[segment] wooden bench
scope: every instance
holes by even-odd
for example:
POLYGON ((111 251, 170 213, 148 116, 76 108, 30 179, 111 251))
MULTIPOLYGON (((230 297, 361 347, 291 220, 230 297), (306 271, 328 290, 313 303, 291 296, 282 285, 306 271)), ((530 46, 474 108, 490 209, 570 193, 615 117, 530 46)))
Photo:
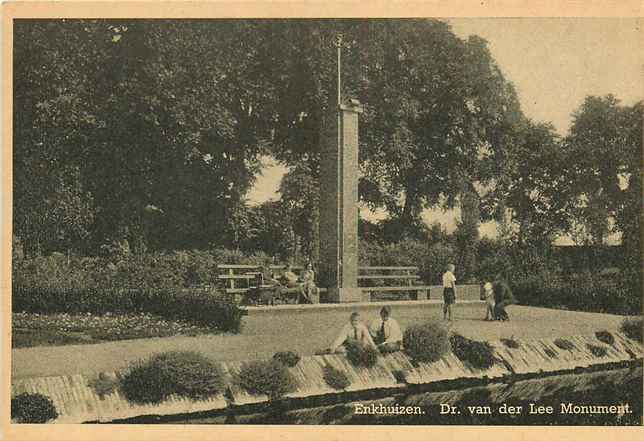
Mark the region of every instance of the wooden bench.
POLYGON ((358 271, 365 273, 358 276, 358 281, 371 280, 393 280, 403 282, 394 286, 389 285, 381 286, 361 286, 361 291, 370 299, 371 292, 410 292, 415 291, 415 296, 417 300, 429 299, 429 294, 430 286, 426 285, 417 285, 414 283, 420 279, 418 267, 414 266, 386 267, 388 266, 368 266, 366 267, 360 267, 358 271))
MULTIPOLYGON (((218 266, 219 273, 217 277, 221 281, 226 285, 222 288, 226 294, 232 297, 232 301, 239 302, 247 301, 247 295, 254 290, 259 290, 264 289, 269 290, 276 287, 273 285, 265 283, 262 271, 265 268, 276 275, 277 280, 280 274, 286 269, 286 265, 270 265, 267 267, 259 265, 251 265, 223 264, 218 266)), ((282 287, 281 293, 295 298, 300 291, 300 287, 294 288, 288 288, 282 287)), ((291 265, 294 272, 298 273, 302 271, 304 267, 300 265, 291 265)))
MULTIPOLYGON (((392 293, 415 292, 415 299, 422 300, 429 298, 430 286, 414 284, 420 279, 418 266, 410 266, 390 267, 386 266, 367 266, 359 268, 358 283, 366 281, 378 281, 401 282, 394 285, 370 286, 359 286, 366 299, 370 299, 372 293, 380 292, 384 293, 388 292, 392 293)), ((232 297, 235 302, 245 301, 248 293, 257 289, 272 289, 272 285, 265 284, 261 270, 266 267, 257 265, 218 264, 218 279, 225 284, 223 288, 224 292, 232 297)), ((286 265, 268 265, 269 271, 279 274, 285 269, 286 265)), ((299 292, 299 288, 287 288, 286 292, 294 296, 299 292)), ((303 266, 292 264, 291 268, 297 273, 303 270, 303 266)), ((319 294, 328 291, 324 288, 318 288, 319 294)))

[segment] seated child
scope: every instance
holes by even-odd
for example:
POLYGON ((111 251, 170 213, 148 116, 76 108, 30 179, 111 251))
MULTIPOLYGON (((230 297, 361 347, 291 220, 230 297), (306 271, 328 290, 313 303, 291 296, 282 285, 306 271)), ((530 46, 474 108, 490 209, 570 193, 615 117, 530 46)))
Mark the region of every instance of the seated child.
POLYGON ((357 341, 361 344, 367 346, 377 349, 377 347, 372 338, 367 327, 362 323, 360 315, 358 312, 353 312, 350 317, 349 323, 344 326, 336 339, 326 353, 342 353, 347 351, 345 345, 350 341, 357 341))

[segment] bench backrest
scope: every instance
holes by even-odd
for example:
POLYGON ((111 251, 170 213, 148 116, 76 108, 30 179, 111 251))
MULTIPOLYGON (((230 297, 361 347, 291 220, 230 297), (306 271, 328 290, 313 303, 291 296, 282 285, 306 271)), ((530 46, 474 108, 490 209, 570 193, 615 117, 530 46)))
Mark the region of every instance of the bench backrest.
MULTIPOLYGON (((420 279, 419 273, 419 268, 415 266, 360 266, 359 271, 358 280, 362 280, 383 281, 387 280, 401 282, 408 286, 412 286, 416 280, 420 279)), ((227 289, 248 289, 251 285, 251 281, 255 280, 255 284, 263 284, 263 276, 260 270, 267 267, 260 265, 223 264, 218 266, 219 272, 218 279, 227 281, 227 289), (242 282, 243 288, 237 282, 242 282)), ((282 272, 286 267, 286 265, 270 265, 266 268, 273 272, 282 272)), ((297 272, 305 268, 301 265, 291 265, 292 269, 297 272)))
POLYGON ((380 266, 367 266, 365 267, 359 267, 359 271, 363 274, 358 274, 358 280, 374 280, 379 281, 390 280, 398 282, 401 281, 409 286, 413 285, 415 280, 420 279, 419 273, 419 268, 415 266, 400 266, 396 267, 380 266))

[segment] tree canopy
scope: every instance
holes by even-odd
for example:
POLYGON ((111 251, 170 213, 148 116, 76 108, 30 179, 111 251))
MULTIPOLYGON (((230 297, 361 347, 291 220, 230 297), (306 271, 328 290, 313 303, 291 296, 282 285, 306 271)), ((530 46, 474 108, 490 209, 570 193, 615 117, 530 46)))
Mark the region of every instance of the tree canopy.
POLYGON ((362 222, 363 233, 389 241, 432 236, 419 215, 428 207, 462 208, 457 241, 463 266, 473 266, 471 243, 477 241, 480 220, 511 218, 519 243, 549 243, 555 235, 582 225, 597 242, 607 233, 606 218, 614 218, 614 228, 633 238, 639 235, 641 203, 641 163, 642 103, 623 107, 615 97, 589 97, 575 114, 569 137, 560 139, 549 124, 531 121, 522 114, 516 92, 494 61, 485 41, 476 36, 460 40, 445 22, 429 19, 319 20, 16 20, 14 28, 14 231, 30 252, 71 250, 94 254, 106 243, 128 240, 135 252, 151 249, 182 249, 214 246, 256 247, 281 256, 297 251, 315 257, 318 243, 319 140, 322 116, 336 101, 334 38, 343 33, 343 96, 360 99, 366 109, 360 120, 360 199, 371 208, 385 209, 389 218, 379 226, 362 222), (280 186, 280 199, 251 208, 245 199, 266 154, 290 168, 280 186))

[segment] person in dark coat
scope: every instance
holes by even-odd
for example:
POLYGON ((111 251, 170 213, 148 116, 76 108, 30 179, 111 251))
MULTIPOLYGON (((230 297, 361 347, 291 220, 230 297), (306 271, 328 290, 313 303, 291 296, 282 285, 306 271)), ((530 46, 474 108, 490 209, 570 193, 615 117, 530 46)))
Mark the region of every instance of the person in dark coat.
POLYGON ((494 298, 495 302, 494 311, 495 320, 509 321, 509 317, 505 308, 509 305, 517 302, 513 295, 511 290, 502 275, 498 275, 493 284, 494 298))

